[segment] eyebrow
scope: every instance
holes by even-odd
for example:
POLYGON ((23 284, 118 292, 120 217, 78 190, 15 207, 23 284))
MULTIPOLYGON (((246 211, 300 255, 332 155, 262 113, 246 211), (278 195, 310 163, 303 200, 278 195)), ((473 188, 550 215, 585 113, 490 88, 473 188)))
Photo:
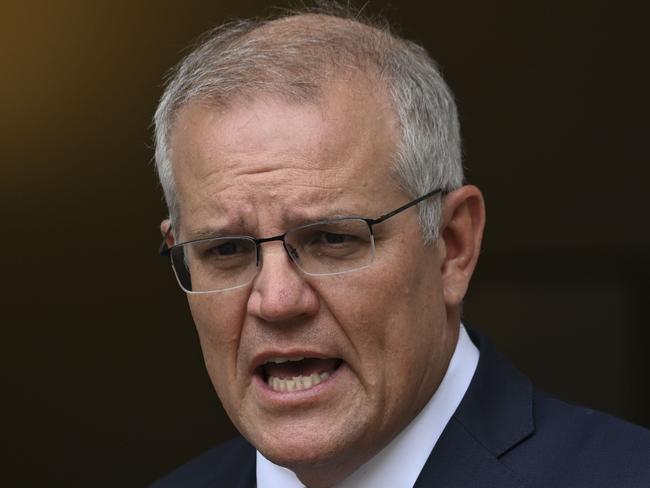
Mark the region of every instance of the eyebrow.
POLYGON ((222 227, 209 227, 201 228, 188 232, 185 237, 187 241, 190 241, 208 238, 217 237, 239 235, 246 235, 246 233, 239 232, 232 232, 228 230, 229 228, 227 225, 222 227))
MULTIPOLYGON (((255 233, 244 229, 248 226, 244 223, 243 225, 235 224, 226 224, 222 226, 206 227, 196 229, 191 231, 186 234, 186 241, 190 241, 208 238, 235 236, 247 236, 261 238, 269 236, 256 236, 255 233), (239 227, 243 231, 234 231, 233 229, 239 227)), ((345 211, 337 208, 327 214, 318 216, 303 216, 283 219, 285 223, 285 232, 291 229, 305 225, 339 218, 350 217, 365 218, 369 216, 363 216, 349 211, 345 211)))

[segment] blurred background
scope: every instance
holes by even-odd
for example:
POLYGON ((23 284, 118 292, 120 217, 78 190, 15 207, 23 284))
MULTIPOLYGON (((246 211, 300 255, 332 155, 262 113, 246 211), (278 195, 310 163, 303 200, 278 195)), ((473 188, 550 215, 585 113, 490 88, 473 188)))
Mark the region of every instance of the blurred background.
MULTIPOLYGON (((6 237, 2 243, 3 390, 6 477, 16 486, 142 486, 233 433, 206 375, 185 297, 175 283, 168 263, 157 256, 159 222, 166 214, 152 165, 151 118, 162 89, 162 77, 197 35, 228 18, 269 13, 267 1, 95 1, 21 2, 4 0, 0 22, 0 151, 0 200, 6 237)), ((482 257, 465 307, 465 322, 486 331, 500 350, 545 390, 650 427, 648 295, 650 284, 648 179, 648 10, 641 1, 496 0, 492 1, 369 1, 367 12, 386 14, 404 36, 424 44, 439 63, 457 98, 462 119, 468 180, 483 189, 489 213, 482 257)))

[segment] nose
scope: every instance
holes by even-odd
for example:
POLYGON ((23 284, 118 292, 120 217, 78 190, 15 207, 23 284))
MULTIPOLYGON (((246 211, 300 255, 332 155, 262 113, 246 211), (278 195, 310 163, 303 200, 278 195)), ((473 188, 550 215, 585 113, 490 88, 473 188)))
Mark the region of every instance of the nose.
POLYGON ((318 312, 320 303, 318 295, 289 257, 290 248, 285 251, 281 242, 269 243, 264 244, 260 250, 263 256, 260 270, 253 282, 247 306, 248 313, 270 323, 277 323, 284 322, 301 317, 313 316, 318 312))

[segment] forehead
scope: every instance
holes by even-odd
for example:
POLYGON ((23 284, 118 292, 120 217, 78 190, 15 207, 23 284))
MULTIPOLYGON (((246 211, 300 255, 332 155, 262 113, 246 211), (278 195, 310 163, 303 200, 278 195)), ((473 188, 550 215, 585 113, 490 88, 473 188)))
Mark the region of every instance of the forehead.
POLYGON ((347 213, 369 211, 363 206, 372 201, 381 201, 381 189, 385 195, 394 185, 391 169, 398 138, 397 124, 393 109, 386 96, 369 82, 347 79, 329 84, 318 99, 305 103, 295 103, 272 96, 240 97, 224 110, 198 103, 191 103, 181 109, 171 135, 171 154, 179 204, 181 225, 186 230, 205 225, 231 225, 235 222, 241 222, 256 228, 258 219, 271 217, 278 226, 293 220, 327 217, 338 208, 347 213))

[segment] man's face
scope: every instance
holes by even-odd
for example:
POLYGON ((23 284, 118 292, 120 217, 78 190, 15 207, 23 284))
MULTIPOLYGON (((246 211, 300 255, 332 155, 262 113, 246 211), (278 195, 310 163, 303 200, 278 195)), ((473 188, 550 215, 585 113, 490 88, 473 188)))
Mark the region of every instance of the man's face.
MULTIPOLYGON (((424 246, 414 207, 375 227, 376 256, 371 266, 338 276, 305 276, 290 260, 279 241, 262 244, 263 266, 250 286, 219 293, 188 296, 209 375, 226 411, 240 432, 268 458, 300 472, 309 468, 359 466, 389 442, 424 406, 440 382, 455 344, 456 332, 448 323, 439 270, 444 253, 440 245, 424 246), (268 375, 282 378, 317 374, 324 381, 298 391, 277 391, 267 383, 268 375), (315 358, 276 364, 271 359, 315 358)), ((243 98, 223 112, 205 105, 193 104, 182 109, 172 135, 172 155, 181 213, 177 242, 193 239, 200 233, 265 237, 281 234, 298 225, 337 216, 376 217, 409 201, 410 197, 398 189, 391 175, 391 159, 397 144, 397 122, 381 91, 348 81, 330 84, 319 101, 295 105, 271 97, 243 98)))

